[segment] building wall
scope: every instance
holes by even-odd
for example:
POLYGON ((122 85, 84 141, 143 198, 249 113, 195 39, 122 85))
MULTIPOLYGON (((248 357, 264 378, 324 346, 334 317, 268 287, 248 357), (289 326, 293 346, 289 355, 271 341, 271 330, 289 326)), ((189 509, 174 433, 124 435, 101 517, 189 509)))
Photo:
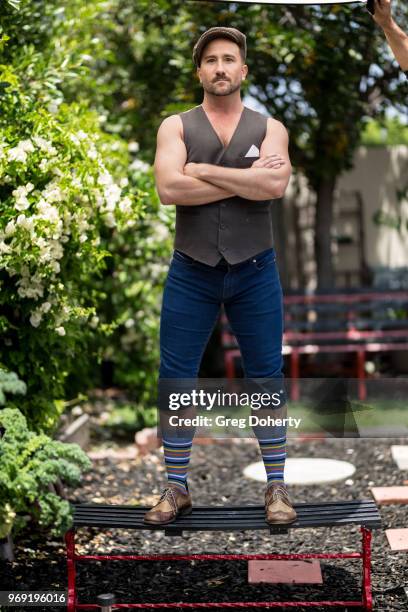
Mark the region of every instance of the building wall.
MULTIPOLYGON (((391 147, 361 147, 356 151, 354 168, 341 176, 338 181, 335 200, 333 232, 333 255, 337 274, 335 283, 339 286, 358 286, 362 283, 358 275, 363 260, 372 274, 372 284, 378 284, 383 276, 406 274, 408 286, 408 147, 403 145, 391 147), (361 205, 361 220, 359 214, 359 201, 361 205), (353 275, 346 271, 358 271, 353 275)), ((297 174, 291 178, 282 210, 275 209, 276 227, 275 235, 280 258, 283 281, 286 287, 314 289, 316 282, 313 250, 314 224, 314 194, 309 190, 305 177, 297 174)))
POLYGON ((339 181, 339 189, 341 198, 341 191, 360 190, 363 198, 364 223, 366 239, 365 250, 367 262, 370 266, 382 266, 391 267, 408 266, 408 147, 404 146, 373 148, 362 147, 357 151, 354 169, 346 173, 339 181), (401 193, 405 188, 405 198, 401 193))

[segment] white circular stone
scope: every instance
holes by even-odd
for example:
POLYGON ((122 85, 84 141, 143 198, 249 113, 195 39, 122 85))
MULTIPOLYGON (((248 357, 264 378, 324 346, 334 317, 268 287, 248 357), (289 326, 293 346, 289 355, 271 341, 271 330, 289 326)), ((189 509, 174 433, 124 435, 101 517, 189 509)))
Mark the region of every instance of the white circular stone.
MULTIPOLYGON (((351 477, 355 472, 355 466, 349 462, 323 458, 289 458, 285 460, 284 482, 289 485, 307 485, 328 483, 332 483, 345 480, 351 477)), ((247 465, 243 472, 245 477, 266 483, 266 473, 263 461, 247 465)))

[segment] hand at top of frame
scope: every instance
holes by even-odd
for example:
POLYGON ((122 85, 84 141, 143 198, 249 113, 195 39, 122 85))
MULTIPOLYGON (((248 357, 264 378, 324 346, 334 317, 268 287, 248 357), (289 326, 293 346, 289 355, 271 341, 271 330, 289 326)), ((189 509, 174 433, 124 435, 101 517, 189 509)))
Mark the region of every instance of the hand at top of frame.
POLYGON ((373 18, 380 27, 385 27, 391 24, 393 20, 391 11, 392 5, 392 0, 374 0, 374 6, 375 10, 373 18))

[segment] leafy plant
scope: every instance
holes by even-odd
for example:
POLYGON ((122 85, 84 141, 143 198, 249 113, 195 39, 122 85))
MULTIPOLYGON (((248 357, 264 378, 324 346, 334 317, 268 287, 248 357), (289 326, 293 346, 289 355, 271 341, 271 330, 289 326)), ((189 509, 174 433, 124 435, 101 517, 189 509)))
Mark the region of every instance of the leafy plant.
POLYGON ((81 472, 91 468, 92 463, 79 446, 75 444, 67 444, 53 440, 44 434, 36 434, 28 429, 27 421, 17 408, 5 408, 0 411, 0 537, 4 538, 11 532, 18 533, 32 518, 41 529, 48 530, 54 535, 62 535, 70 527, 72 519, 70 504, 54 492, 52 486, 59 479, 69 485, 75 485, 80 482, 81 472))

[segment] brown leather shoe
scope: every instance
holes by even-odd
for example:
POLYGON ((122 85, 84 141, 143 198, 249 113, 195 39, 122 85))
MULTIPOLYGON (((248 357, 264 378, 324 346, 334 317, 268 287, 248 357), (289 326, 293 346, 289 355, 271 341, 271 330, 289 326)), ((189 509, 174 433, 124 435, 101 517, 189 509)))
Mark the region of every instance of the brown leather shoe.
POLYGON ((292 505, 284 483, 274 483, 267 487, 265 494, 265 500, 266 522, 270 524, 286 524, 294 522, 297 518, 297 514, 292 505))
POLYGON ((144 522, 150 524, 161 525, 170 523, 175 521, 178 516, 190 514, 192 510, 192 504, 190 495, 188 493, 184 494, 179 487, 169 484, 164 490, 157 504, 144 515, 144 522))

